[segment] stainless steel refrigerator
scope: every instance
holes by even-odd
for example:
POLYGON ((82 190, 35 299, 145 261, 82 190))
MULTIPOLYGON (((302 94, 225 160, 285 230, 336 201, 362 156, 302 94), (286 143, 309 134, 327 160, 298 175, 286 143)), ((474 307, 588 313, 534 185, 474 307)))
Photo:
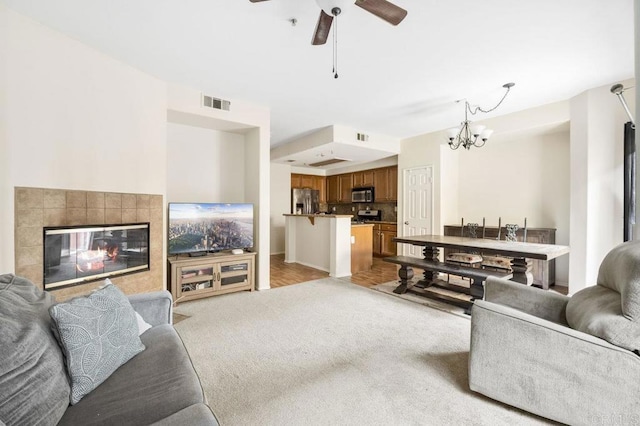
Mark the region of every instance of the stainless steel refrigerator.
POLYGON ((319 212, 319 191, 310 189, 292 189, 292 203, 291 214, 313 214, 319 212))

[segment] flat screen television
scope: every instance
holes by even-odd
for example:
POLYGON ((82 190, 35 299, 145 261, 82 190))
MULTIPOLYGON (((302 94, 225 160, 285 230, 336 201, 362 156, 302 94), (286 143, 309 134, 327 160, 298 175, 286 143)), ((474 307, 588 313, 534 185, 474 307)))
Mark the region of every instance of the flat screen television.
POLYGON ((202 254, 237 249, 253 249, 253 228, 254 213, 253 204, 245 203, 169 203, 168 216, 168 251, 169 255, 188 254, 202 254))

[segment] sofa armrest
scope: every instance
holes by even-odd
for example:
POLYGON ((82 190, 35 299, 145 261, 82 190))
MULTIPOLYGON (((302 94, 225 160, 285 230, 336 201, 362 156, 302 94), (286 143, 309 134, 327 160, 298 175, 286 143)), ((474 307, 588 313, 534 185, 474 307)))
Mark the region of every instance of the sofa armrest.
POLYGON ((505 403, 550 419, 567 424, 584 424, 601 423, 606 419, 627 418, 640 419, 640 406, 637 402, 637 394, 640 390, 640 357, 629 351, 611 344, 599 338, 509 307, 477 299, 472 307, 469 367, 469 383, 470 389, 505 403))
POLYGON ((567 326, 566 317, 566 307, 569 297, 553 292, 531 287, 502 278, 489 277, 485 284, 485 300, 494 303, 510 307, 543 319, 567 326))
POLYGON ((129 300, 135 311, 139 313, 146 322, 153 326, 173 323, 172 316, 172 312, 173 300, 170 292, 164 290, 154 292, 137 294, 129 296, 129 300))

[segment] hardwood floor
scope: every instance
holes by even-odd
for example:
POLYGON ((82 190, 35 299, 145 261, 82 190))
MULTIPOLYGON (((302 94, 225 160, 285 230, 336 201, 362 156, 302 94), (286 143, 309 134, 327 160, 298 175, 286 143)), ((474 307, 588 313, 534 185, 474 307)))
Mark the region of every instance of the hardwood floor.
MULTIPOLYGON (((329 273, 295 263, 284 263, 284 253, 270 256, 270 284, 272 288, 301 283, 306 281, 329 277, 329 273)), ((379 284, 397 280, 397 266, 374 257, 372 270, 355 273, 349 278, 352 283, 366 287, 370 287, 379 284)))

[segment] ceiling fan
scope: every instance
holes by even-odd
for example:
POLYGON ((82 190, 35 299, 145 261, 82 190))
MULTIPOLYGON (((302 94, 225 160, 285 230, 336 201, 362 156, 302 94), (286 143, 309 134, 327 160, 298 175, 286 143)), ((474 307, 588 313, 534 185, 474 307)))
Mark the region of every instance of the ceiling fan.
MULTIPOLYGON (((312 45, 321 45, 326 43, 334 18, 338 16, 342 11, 341 5, 348 4, 354 0, 315 0, 321 10, 320 14, 312 40, 312 45)), ((355 0, 355 5, 369 12, 395 26, 399 24, 407 15, 407 11, 400 7, 393 4, 386 0, 355 0)), ((269 0, 249 0, 254 3, 257 2, 268 1, 269 0)))

